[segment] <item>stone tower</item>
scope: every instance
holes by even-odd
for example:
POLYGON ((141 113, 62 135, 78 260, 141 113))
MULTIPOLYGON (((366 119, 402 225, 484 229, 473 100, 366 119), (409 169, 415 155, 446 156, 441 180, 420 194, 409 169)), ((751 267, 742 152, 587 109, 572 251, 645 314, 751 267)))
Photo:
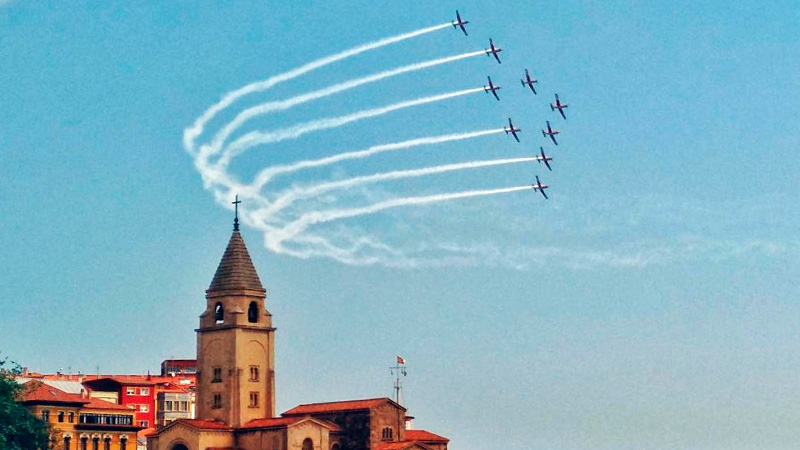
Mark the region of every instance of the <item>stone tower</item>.
POLYGON ((271 314, 265 309, 266 292, 253 265, 239 230, 238 219, 234 224, 234 230, 209 288, 206 292, 206 309, 200 316, 200 325, 197 331, 197 359, 198 367, 197 390, 197 419, 221 421, 231 427, 238 427, 253 419, 275 417, 274 353, 274 331, 271 314))

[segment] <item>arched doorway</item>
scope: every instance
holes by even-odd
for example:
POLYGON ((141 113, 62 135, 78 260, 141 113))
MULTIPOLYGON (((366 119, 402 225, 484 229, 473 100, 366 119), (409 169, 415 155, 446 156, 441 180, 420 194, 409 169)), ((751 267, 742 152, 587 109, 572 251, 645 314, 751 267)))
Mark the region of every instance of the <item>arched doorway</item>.
POLYGON ((185 444, 179 443, 172 446, 171 450, 188 450, 188 449, 185 444))

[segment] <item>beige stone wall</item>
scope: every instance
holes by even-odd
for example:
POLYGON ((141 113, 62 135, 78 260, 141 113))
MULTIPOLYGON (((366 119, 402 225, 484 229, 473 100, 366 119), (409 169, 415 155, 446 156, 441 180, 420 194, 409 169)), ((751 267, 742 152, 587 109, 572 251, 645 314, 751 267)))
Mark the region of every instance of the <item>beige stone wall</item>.
POLYGON ((232 426, 239 426, 253 419, 275 417, 274 372, 274 330, 271 326, 271 317, 264 308, 264 299, 261 295, 246 291, 240 294, 208 297, 206 310, 201 316, 198 342, 197 419, 220 420, 232 426), (255 302, 259 313, 257 322, 249 323, 247 311, 251 302, 255 302), (217 324, 214 317, 214 310, 218 302, 224 306, 224 322, 217 324), (216 366, 222 369, 222 382, 213 382, 213 370, 216 366), (258 380, 250 380, 250 366, 258 367, 258 380), (214 394, 221 394, 221 408, 214 408, 214 394), (257 406, 250 406, 251 392, 258 395, 257 406))
POLYGON ((156 436, 148 438, 148 450, 170 450, 175 446, 179 444, 183 444, 190 450, 204 450, 209 447, 234 447, 235 443, 233 433, 228 431, 212 431, 198 430, 178 423, 176 425, 163 430, 156 436))
POLYGON ((315 422, 309 421, 296 424, 290 426, 287 431, 287 446, 286 450, 302 450, 302 444, 305 439, 311 439, 313 444, 313 450, 330 450, 329 435, 328 429, 315 422))
POLYGON ((239 432, 236 439, 238 448, 250 450, 286 450, 286 428, 281 429, 263 430, 257 430, 246 432, 239 432))

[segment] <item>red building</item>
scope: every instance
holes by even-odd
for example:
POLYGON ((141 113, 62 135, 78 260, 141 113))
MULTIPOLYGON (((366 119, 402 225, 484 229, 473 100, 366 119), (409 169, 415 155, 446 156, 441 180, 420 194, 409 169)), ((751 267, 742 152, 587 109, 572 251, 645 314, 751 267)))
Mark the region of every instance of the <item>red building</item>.
POLYGON ((156 394, 157 382, 154 378, 162 378, 157 377, 134 375, 123 375, 87 380, 82 383, 91 391, 92 396, 108 400, 116 397, 116 403, 133 408, 136 412, 136 425, 145 428, 153 427, 155 423, 156 394))

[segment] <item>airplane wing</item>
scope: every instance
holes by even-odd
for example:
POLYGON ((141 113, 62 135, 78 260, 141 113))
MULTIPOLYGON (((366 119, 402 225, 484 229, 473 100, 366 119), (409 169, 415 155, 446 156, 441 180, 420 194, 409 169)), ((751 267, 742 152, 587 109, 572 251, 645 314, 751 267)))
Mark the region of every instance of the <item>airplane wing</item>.
POLYGON ((566 118, 565 114, 563 110, 563 108, 559 108, 559 112, 563 118, 564 119, 566 120, 566 118))
POLYGON ((551 139, 554 143, 556 145, 558 145, 557 140, 556 142, 555 135, 553 134, 551 134, 549 135, 551 139))
POLYGON ((498 55, 497 51, 496 49, 493 53, 494 56, 498 63, 502 63, 501 62, 498 55))
POLYGON ((500 100, 498 95, 496 91, 496 87, 495 89, 491 89, 493 90, 491 91, 494 96, 498 101, 500 100))
POLYGON ((542 160, 548 169, 548 170, 552 171, 552 169, 547 159, 548 158, 545 158, 542 160))
POLYGON ((544 197, 546 199, 548 199, 548 197, 543 189, 540 188, 539 191, 544 197))
POLYGON ((513 136, 517 142, 521 142, 520 141, 518 137, 517 133, 512 127, 512 131, 511 132, 513 136))

